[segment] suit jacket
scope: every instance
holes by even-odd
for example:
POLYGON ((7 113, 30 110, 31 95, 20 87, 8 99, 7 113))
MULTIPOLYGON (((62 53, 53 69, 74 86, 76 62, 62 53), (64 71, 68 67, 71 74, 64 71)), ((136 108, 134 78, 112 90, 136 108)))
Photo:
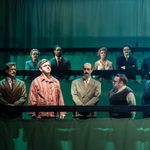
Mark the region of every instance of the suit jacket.
MULTIPOLYGON (((15 79, 15 83, 14 81, 13 86, 12 90, 11 88, 7 80, 8 79, 2 79, 4 80, 0 81, 0 105, 2 105, 9 106, 7 105, 12 104, 16 106, 20 106, 24 104, 26 100, 27 96, 26 91, 26 87, 24 82, 18 79, 15 79)), ((1 117, 12 118, 16 118, 21 117, 21 113, 20 112, 18 113, 19 112, 11 113, 13 112, 9 112, 7 113, 1 113, 0 115, 1 117)))
MULTIPOLYGON (((86 88, 83 78, 79 78, 81 79, 77 79, 72 82, 71 89, 72 98, 75 104, 78 105, 96 105, 97 101, 98 102, 100 94, 101 94, 101 84, 100 82, 95 80, 91 78, 86 88)), ((80 113, 82 115, 84 115, 88 114, 89 116, 89 113, 80 113)), ((76 115, 78 115, 77 113, 76 115)))
POLYGON ((142 73, 142 79, 150 79, 150 75, 148 71, 150 71, 150 57, 148 57, 144 59, 141 67, 142 73), (147 72, 148 73, 145 72, 146 70, 147 72))
POLYGON ((127 62, 124 56, 120 56, 122 57, 118 57, 117 60, 116 65, 117 63, 117 69, 120 70, 124 70, 120 67, 125 66, 125 70, 129 71, 126 73, 127 78, 130 79, 134 79, 135 81, 136 77, 134 71, 137 70, 137 61, 134 57, 130 56, 129 57, 127 62))
POLYGON ((69 60, 66 60, 63 56, 62 58, 59 66, 58 67, 57 61, 55 57, 54 57, 49 61, 51 62, 52 74, 57 78, 64 79, 65 78, 69 78, 69 76, 66 76, 63 72, 63 71, 67 71, 71 69, 71 64, 69 60), (56 72, 60 72, 58 73, 56 75, 56 72))
POLYGON ((99 99, 99 97, 101 93, 101 84, 100 82, 95 80, 91 78, 86 88, 83 78, 79 78, 81 79, 77 79, 72 82, 71 89, 72 98, 76 105, 95 105, 99 99))

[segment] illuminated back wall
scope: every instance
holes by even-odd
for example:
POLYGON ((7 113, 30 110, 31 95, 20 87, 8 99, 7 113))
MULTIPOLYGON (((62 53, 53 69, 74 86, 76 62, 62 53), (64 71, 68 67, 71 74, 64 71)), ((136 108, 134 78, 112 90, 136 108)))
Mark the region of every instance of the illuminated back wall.
POLYGON ((150 0, 0 0, 0 11, 1 9, 0 18, 0 48, 48 48, 52 47, 57 43, 61 44, 62 46, 67 48, 80 47, 84 48, 106 46, 109 47, 122 47, 122 45, 127 44, 131 45, 133 47, 150 47, 150 8, 150 0))

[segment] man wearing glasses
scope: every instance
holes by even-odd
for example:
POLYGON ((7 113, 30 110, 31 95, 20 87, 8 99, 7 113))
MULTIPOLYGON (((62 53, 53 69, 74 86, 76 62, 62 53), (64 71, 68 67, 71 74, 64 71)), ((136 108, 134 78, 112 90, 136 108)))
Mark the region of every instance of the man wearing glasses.
MULTIPOLYGON (((126 85, 128 81, 127 77, 123 74, 117 74, 117 76, 116 74, 112 83, 113 84, 113 88, 110 92, 109 98, 110 104, 111 105, 136 105, 136 100, 132 89, 126 85)), ((135 112, 123 112, 111 111, 110 113, 110 117, 117 118, 134 118, 135 116, 135 112)))

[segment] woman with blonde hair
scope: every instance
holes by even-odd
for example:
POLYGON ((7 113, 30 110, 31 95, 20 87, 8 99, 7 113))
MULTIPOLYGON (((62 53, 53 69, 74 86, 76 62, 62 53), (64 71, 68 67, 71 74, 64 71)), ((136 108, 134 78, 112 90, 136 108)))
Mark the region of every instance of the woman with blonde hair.
MULTIPOLYGON (((94 70, 113 70, 114 67, 113 66, 112 62, 109 60, 107 58, 108 51, 106 47, 103 47, 98 50, 98 55, 100 59, 99 60, 95 62, 94 66, 94 70)), ((110 79, 112 78, 109 76, 106 76, 101 78, 110 79)), ((99 76, 98 78, 100 78, 99 76)))

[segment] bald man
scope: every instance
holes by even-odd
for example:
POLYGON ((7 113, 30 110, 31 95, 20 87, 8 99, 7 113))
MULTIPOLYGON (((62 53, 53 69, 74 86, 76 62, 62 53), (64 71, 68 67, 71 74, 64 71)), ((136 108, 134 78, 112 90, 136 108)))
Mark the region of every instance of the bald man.
MULTIPOLYGON (((85 63, 83 67, 83 72, 84 74, 82 78, 78 79, 77 79, 72 82, 71 89, 72 98, 75 104, 75 105, 86 106, 92 106, 96 105, 99 100, 99 97, 101 93, 101 84, 100 82, 95 80, 96 79, 92 79, 91 74, 93 70, 93 68, 91 64, 89 63, 85 63)), ((93 113, 89 112, 76 112, 75 117, 83 118, 92 117, 93 115, 93 113)))

